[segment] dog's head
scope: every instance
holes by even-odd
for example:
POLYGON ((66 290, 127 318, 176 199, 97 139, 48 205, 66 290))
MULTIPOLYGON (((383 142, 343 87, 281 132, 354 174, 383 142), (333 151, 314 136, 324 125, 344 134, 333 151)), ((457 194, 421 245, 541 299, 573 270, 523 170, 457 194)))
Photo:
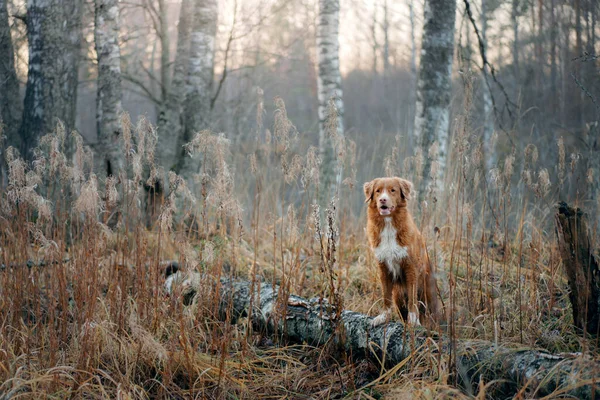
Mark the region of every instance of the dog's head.
POLYGON ((377 178, 364 184, 365 202, 371 207, 378 210, 380 216, 389 216, 393 214, 395 210, 407 206, 407 202, 410 198, 410 194, 412 190, 412 183, 404 179, 397 177, 391 177, 387 178, 377 178))

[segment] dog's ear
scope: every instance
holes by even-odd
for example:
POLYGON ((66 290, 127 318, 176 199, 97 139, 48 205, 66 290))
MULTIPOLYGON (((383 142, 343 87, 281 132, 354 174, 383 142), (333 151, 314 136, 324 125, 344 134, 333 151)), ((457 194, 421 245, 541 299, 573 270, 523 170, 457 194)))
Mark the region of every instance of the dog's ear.
POLYGON ((406 199, 406 200, 410 200, 410 195, 412 191, 413 187, 413 186, 412 182, 406 180, 398 177, 394 178, 398 181, 400 188, 402 197, 406 199))
POLYGON ((371 201, 373 197, 373 195, 375 180, 372 180, 372 181, 364 183, 363 187, 365 196, 365 203, 367 203, 371 201))

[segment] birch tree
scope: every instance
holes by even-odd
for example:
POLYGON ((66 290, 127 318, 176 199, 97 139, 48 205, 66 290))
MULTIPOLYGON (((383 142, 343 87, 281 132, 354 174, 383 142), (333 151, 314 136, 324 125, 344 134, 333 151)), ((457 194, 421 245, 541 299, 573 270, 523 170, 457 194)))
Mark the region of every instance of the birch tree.
POLYGON ((46 111, 44 105, 44 85, 43 67, 42 62, 45 58, 42 36, 42 22, 45 14, 50 5, 51 0, 28 0, 27 5, 27 33, 29 52, 29 64, 26 91, 24 102, 24 108, 22 121, 19 133, 21 154, 26 158, 30 157, 30 151, 35 145, 41 131, 46 130, 45 117, 46 111))
POLYGON ((120 121, 122 90, 121 83, 120 50, 118 41, 119 25, 119 13, 118 0, 95 0, 95 41, 98 63, 98 82, 96 115, 98 138, 97 165, 98 177, 104 177, 117 174, 124 166, 122 149, 120 144, 122 133, 120 121))
POLYGON ((423 176, 419 193, 422 200, 430 183, 435 179, 436 185, 441 185, 446 163, 447 155, 451 89, 451 77, 454 43, 454 32, 456 5, 456 0, 426 0, 424 8, 424 23, 421 56, 417 86, 417 93, 415 123, 415 135, 426 156, 433 143, 437 143, 438 149, 437 160, 438 166, 432 171, 432 157, 425 157, 423 176))
POLYGON ((160 163, 168 170, 173 169, 176 165, 178 158, 181 154, 182 130, 183 128, 181 120, 183 113, 186 88, 186 77, 189 65, 190 53, 190 39, 191 25, 193 21, 192 15, 193 7, 192 0, 183 0, 181 6, 178 28, 178 33, 176 53, 172 77, 166 93, 166 100, 158 122, 158 148, 160 163))
POLYGON ((334 143, 331 136, 344 137, 343 120, 344 110, 342 96, 341 79, 339 57, 339 19, 340 5, 339 0, 319 0, 319 10, 317 30, 318 88, 319 143, 322 160, 322 174, 324 187, 328 189, 333 185, 339 186, 341 179, 341 165, 336 165, 334 143), (337 116, 337 121, 328 120, 333 111, 337 116), (334 111, 329 106, 330 99, 333 99, 334 111))
MULTIPOLYGON (((416 25, 415 21, 414 4, 414 0, 408 0, 409 13, 410 29, 411 47, 410 70, 412 80, 411 84, 410 103, 410 108, 407 115, 415 115, 414 109, 416 102, 416 83, 418 79, 416 58, 417 48, 415 29, 416 25)), ((414 119, 408 123, 408 131, 411 141, 416 135, 414 129, 414 119)), ((406 119, 410 121, 410 118, 406 119)), ((414 142, 412 142, 414 148, 414 142)))
POLYGON ((59 119, 63 122, 67 131, 73 129, 75 124, 79 64, 81 57, 81 21, 83 9, 83 0, 64 1, 56 0, 27 0, 27 33, 29 49, 29 59, 28 78, 21 126, 19 132, 21 152, 27 159, 31 156, 30 151, 37 143, 38 138, 53 129, 59 119))
MULTIPOLYGON (((185 129, 179 148, 192 139, 194 134, 203 129, 209 128, 210 116, 210 102, 212 93, 214 66, 214 58, 215 40, 217 27, 218 7, 217 0, 195 0, 193 10, 194 21, 190 37, 191 48, 189 57, 188 72, 186 83, 186 104, 184 110, 185 129)), ((192 175, 199 171, 199 161, 191 157, 181 157, 180 162, 182 175, 191 183, 192 175)))
POLYGON ((389 21, 388 4, 387 0, 384 0, 383 7, 383 32, 384 36, 383 55, 383 63, 384 75, 387 77, 389 74, 390 68, 389 51, 390 47, 389 36, 389 21))
POLYGON ((520 0, 511 0, 511 22, 513 34, 512 48, 513 66, 513 71, 515 80, 518 80, 520 75, 519 66, 519 22, 518 18, 520 14, 520 0))
POLYGON ((19 84, 16 73, 14 59, 14 52, 10 30, 9 19, 6 0, 0 0, 0 94, 0 123, 4 126, 3 131, 8 139, 8 144, 18 147, 18 138, 17 134, 19 126, 19 119, 22 113, 19 91, 19 84))
MULTIPOLYGON (((492 137, 494 130, 494 121, 492 111, 492 97, 490 89, 489 76, 489 67, 484 63, 482 71, 482 94, 483 116, 483 139, 486 171, 491 170, 495 162, 495 155, 492 141, 492 137)), ((487 36, 488 14, 491 10, 489 10, 489 0, 481 0, 481 35, 483 51, 487 53, 488 44, 487 43, 487 36)))

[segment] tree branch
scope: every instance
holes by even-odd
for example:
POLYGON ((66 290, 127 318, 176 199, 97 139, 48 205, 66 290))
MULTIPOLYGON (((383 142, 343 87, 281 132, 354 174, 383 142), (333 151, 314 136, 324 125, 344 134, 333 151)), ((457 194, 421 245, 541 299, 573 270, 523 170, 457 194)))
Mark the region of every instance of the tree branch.
MULTIPOLYGON (((504 96, 507 105, 506 109, 511 119, 514 120, 515 118, 511 110, 511 107, 518 108, 516 104, 511 100, 503 85, 497 78, 495 68, 489 62, 486 55, 485 44, 481 36, 471 10, 469 0, 463 0, 465 5, 465 10, 473 27, 477 38, 480 55, 482 59, 483 65, 481 68, 484 74, 485 81, 491 96, 493 106, 497 121, 502 126, 498 110, 487 75, 486 67, 489 67, 491 76, 500 89, 504 96)), ((513 146, 515 145, 508 131, 502 128, 502 130, 506 132, 510 141, 513 146)))
POLYGON ((216 91, 213 97, 210 102, 210 109, 213 109, 217 99, 219 95, 228 73, 227 67, 228 63, 228 59, 231 45, 234 39, 234 34, 237 18, 237 0, 234 3, 234 12, 232 25, 226 47, 225 51, 223 71, 216 91))
POLYGON ((159 100, 152 92, 142 81, 126 72, 125 72, 123 73, 122 74, 122 78, 131 83, 142 90, 143 94, 147 97, 157 105, 161 104, 160 98, 159 100))

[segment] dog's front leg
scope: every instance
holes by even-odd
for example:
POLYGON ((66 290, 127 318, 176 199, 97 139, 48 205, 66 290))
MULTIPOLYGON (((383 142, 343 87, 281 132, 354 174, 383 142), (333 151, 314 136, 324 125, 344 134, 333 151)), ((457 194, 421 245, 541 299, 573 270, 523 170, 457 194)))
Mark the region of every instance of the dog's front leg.
POLYGON ((412 325, 420 325, 419 316, 418 306, 417 301, 417 279, 416 274, 411 272, 406 274, 406 280, 408 292, 407 294, 408 302, 408 323, 412 325))
POLYGON ((382 286, 385 310, 380 314, 372 320, 371 325, 373 327, 380 325, 389 321, 392 313, 392 298, 393 284, 391 276, 389 274, 388 269, 384 261, 379 263, 380 273, 380 278, 382 286))

